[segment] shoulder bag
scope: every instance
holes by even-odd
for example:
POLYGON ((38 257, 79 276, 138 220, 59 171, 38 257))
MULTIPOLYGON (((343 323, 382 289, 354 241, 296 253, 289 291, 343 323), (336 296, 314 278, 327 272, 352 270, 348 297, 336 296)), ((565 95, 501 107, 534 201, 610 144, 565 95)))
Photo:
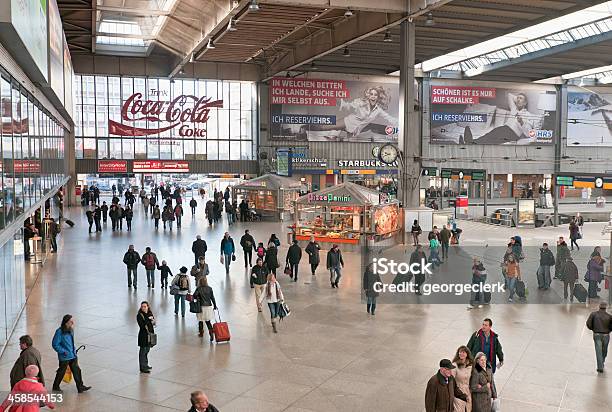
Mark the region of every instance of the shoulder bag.
MULTIPOLYGON (((157 336, 154 332, 150 332, 146 326, 145 324, 145 328, 147 332, 147 342, 149 347, 151 348, 157 345, 157 336)), ((141 315, 145 321, 146 323, 146 318, 141 313, 141 315)))

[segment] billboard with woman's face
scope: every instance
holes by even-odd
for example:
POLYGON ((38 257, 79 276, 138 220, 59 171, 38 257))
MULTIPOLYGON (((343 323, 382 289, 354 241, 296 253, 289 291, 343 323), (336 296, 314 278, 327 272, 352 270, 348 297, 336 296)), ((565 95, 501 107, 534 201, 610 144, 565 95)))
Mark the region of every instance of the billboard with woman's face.
POLYGON ((271 140, 316 141, 384 142, 396 142, 398 138, 399 86, 397 82, 385 83, 376 83, 364 81, 354 81, 296 78, 273 78, 270 83, 270 136, 271 140))
POLYGON ((556 135, 557 96, 554 87, 527 85, 507 86, 503 88, 484 83, 459 83, 432 82, 430 89, 430 144, 529 145, 545 145, 552 144, 556 135))

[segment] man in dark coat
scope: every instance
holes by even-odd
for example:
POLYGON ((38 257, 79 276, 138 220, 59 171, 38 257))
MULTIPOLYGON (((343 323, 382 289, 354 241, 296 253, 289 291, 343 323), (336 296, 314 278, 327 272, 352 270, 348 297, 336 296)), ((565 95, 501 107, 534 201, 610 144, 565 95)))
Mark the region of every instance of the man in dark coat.
POLYGON ((202 239, 200 235, 197 235, 195 240, 192 245, 192 252, 194 253, 195 259, 195 265, 198 265, 198 261, 200 257, 205 257, 205 254, 207 250, 207 245, 206 241, 202 239))
POLYGON ((41 355, 38 349, 34 348, 32 338, 28 335, 24 335, 19 338, 19 345, 21 352, 10 373, 10 380, 11 388, 15 387, 15 384, 25 377, 25 368, 30 365, 35 365, 38 367, 39 371, 37 378, 40 383, 44 386, 45 383, 42 371, 41 359, 41 355))
POLYGON ((559 237, 559 239, 557 242, 557 253, 555 261, 555 271, 554 278, 561 279, 563 278, 563 271, 567 258, 571 256, 571 253, 563 237, 559 237))
POLYGON ((132 286, 132 274, 133 276, 133 280, 134 288, 137 289, 137 271, 138 265, 141 261, 140 255, 134 249, 134 245, 129 245, 128 251, 124 254, 123 262, 127 268, 128 288, 132 286))
POLYGON ((453 408, 454 399, 457 398, 467 402, 467 395, 459 389, 455 380, 452 375, 452 371, 455 367, 449 359, 442 359, 439 364, 440 368, 437 374, 428 381, 425 394, 425 408, 426 412, 453 412, 453 408))
POLYGON ((597 365, 597 373, 603 373, 604 369, 604 364, 607 356, 610 337, 610 333, 612 332, 612 316, 607 311, 607 302, 601 302, 599 306, 599 310, 591 313, 586 322, 587 328, 593 332, 593 338, 595 346, 597 365))
POLYGON ((200 390, 191 393, 190 398, 192 406, 188 412, 218 412, 218 409, 211 404, 209 402, 208 398, 204 392, 200 390))
POLYGON ((252 235, 250 234, 248 228, 243 235, 240 240, 240 244, 243 250, 245 268, 252 266, 252 253, 256 243, 252 235))
POLYGON ((452 234, 450 230, 448 229, 448 225, 445 225, 439 234, 440 244, 441 242, 442 255, 443 259, 447 259, 448 258, 448 254, 450 242, 450 239, 452 234))
POLYGON ((330 282, 332 288, 338 288, 338 284, 341 277, 341 270, 344 265, 341 252, 337 244, 334 244, 327 254, 327 268, 330 272, 330 282), (334 273, 335 275, 335 281, 334 278, 334 273))
POLYGON ((548 243, 544 243, 540 251, 540 260, 539 267, 537 271, 538 289, 549 289, 551 281, 550 272, 550 268, 555 265, 555 260, 554 256, 552 252, 548 247, 548 243))
POLYGON ((504 356, 501 343, 499 341, 498 335, 492 331, 492 320, 488 318, 483 320, 481 329, 477 331, 471 336, 467 345, 471 352, 477 354, 478 352, 482 352, 487 356, 487 360, 491 368, 493 373, 495 373, 497 365, 497 359, 499 359, 499 366, 502 367, 504 360, 504 356))
POLYGON ((312 236, 310 241, 305 250, 309 257, 309 263, 311 267, 312 276, 314 276, 317 268, 320 262, 320 257, 319 253, 320 249, 320 246, 313 236, 312 236))
POLYGON ((302 255, 302 251, 299 245, 297 240, 293 240, 293 244, 289 247, 286 258, 286 263, 290 265, 291 272, 290 276, 296 283, 298 279, 298 268, 302 255))
MULTIPOLYGON (((422 265, 426 264, 428 259, 421 245, 417 245, 415 250, 411 254, 409 262, 409 265, 418 264, 418 267, 422 269, 422 265)), ((415 293, 418 295, 422 295, 421 288, 422 284, 426 281, 426 274, 424 270, 420 270, 415 273, 415 281, 416 289, 415 293)), ((411 279, 409 278, 405 279, 401 278, 401 271, 395 278, 400 278, 405 282, 409 282, 411 279)))

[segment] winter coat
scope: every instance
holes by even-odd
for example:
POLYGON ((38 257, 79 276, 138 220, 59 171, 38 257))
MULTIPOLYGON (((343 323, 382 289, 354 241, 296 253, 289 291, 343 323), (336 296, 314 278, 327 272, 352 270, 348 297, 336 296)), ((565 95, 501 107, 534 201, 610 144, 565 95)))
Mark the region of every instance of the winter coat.
POLYGON ((139 327, 138 338, 138 347, 149 347, 148 337, 148 333, 154 333, 154 327, 153 323, 151 319, 154 316, 150 310, 146 314, 139 310, 137 316, 137 322, 139 327))
MULTIPOLYGON (((37 381, 36 379, 25 378, 16 383, 10 394, 16 397, 20 395, 33 398, 48 399, 47 395, 48 393, 43 384, 37 381)), ((8 396, 0 406, 0 411, 21 412, 38 412, 42 404, 52 409, 56 409, 53 402, 42 402, 33 399, 33 402, 28 402, 27 397, 25 402, 19 404, 15 403, 11 406, 11 402, 8 396)))
POLYGON ((605 334, 609 334, 612 330, 612 316, 604 309, 598 309, 600 310, 591 313, 588 318, 586 322, 586 327, 594 333, 605 334))
POLYGON ((596 257, 590 260, 587 265, 587 280, 592 281, 600 282, 603 278, 604 265, 603 264, 605 261, 596 257))
POLYGON ((206 254, 207 250, 207 244, 205 240, 201 239, 197 239, 193 242, 192 247, 192 252, 197 256, 203 256, 206 254))
POLYGON ((267 281, 267 276, 269 271, 266 265, 258 266, 260 265, 254 265, 251 270, 250 282, 250 286, 257 285, 265 285, 267 281))
POLYGON ((153 212, 152 217, 154 219, 160 219, 161 215, 160 209, 157 207, 156 207, 153 212))
POLYGON ((427 382, 425 394, 425 408, 426 412, 453 412, 454 399, 457 398, 467 400, 467 395, 460 391, 455 380, 451 375, 448 379, 448 383, 445 382, 445 378, 439 372, 427 382))
POLYGON ((340 266, 344 266, 344 261, 343 263, 342 255, 340 249, 330 249, 327 254, 327 266, 326 264, 327 269, 330 269, 335 268, 340 266))
POLYGON ((318 265, 320 262, 320 256, 319 252, 321 248, 320 249, 320 245, 316 242, 309 242, 305 250, 309 257, 309 264, 318 265))
POLYGON ((379 274, 373 270, 372 266, 370 264, 366 269, 364 273, 363 280, 363 288, 367 297, 378 297, 380 293, 375 290, 375 284, 382 282, 379 274))
POLYGON ((292 244, 289 248, 287 253, 286 260, 289 264, 298 264, 301 259, 302 255, 302 251, 299 245, 297 244, 292 244))
POLYGON ((153 270, 159 267, 159 262, 155 253, 151 252, 148 252, 143 254, 141 261, 146 270, 153 270), (147 260, 150 260, 149 256, 152 256, 152 265, 151 263, 147 264, 147 260))
POLYGON ((206 264, 205 262, 204 267, 200 267, 200 265, 194 265, 191 270, 191 275, 194 276, 196 286, 198 283, 200 278, 204 276, 208 276, 210 272, 209 267, 207 263, 206 264))
MULTIPOLYGON (((494 332, 490 330, 490 335, 489 339, 491 343, 491 349, 489 353, 484 353, 487 357, 488 361, 492 368, 494 373, 496 369, 496 361, 498 358, 500 362, 503 362, 504 356, 501 343, 499 341, 498 335, 494 332)), ((478 330, 471 336, 469 341, 466 346, 470 349, 470 352, 476 354, 479 352, 484 352, 484 333, 482 330, 478 330)))
POLYGON ((197 207, 197 201, 195 199, 191 199, 189 205, 189 206, 193 208, 193 207, 197 207))
POLYGON ((267 249, 265 259, 265 263, 269 270, 271 271, 279 267, 279 265, 277 255, 277 248, 273 246, 272 246, 267 249))
POLYGON ((491 412, 491 402, 492 398, 497 398, 492 369, 487 366, 486 370, 482 369, 479 365, 475 365, 472 370, 472 373, 470 379, 470 389, 472 397, 472 412, 491 412), (489 389, 487 383, 491 383, 491 389, 489 389), (479 384, 481 388, 477 388, 479 384))
POLYGON ((541 250, 540 248, 540 266, 554 266, 555 264, 555 259, 553 254, 551 250, 542 248, 541 250))
POLYGON ((255 241, 252 235, 248 234, 244 234, 241 238, 240 240, 240 244, 244 251, 251 251, 256 245, 255 241))
POLYGON ((25 378, 25 368, 30 365, 35 365, 39 367, 38 381, 44 385, 44 377, 42 371, 42 361, 40 352, 32 346, 23 349, 10 372, 10 383, 13 388, 21 379, 25 378))
POLYGON ((450 241, 451 236, 451 232, 445 227, 440 231, 439 238, 441 243, 448 244, 450 241))
POLYGON ((563 266, 567 260, 567 258, 571 256, 570 250, 565 242, 563 242, 557 246, 557 251, 555 267, 555 272, 557 275, 561 273, 563 266))
POLYGON ((124 255, 123 262, 127 267, 131 269, 136 268, 141 261, 140 256, 137 251, 130 251, 128 250, 124 255))
POLYGON ((466 366, 462 363, 458 363, 452 363, 456 367, 452 371, 456 382, 456 386, 464 393, 465 393, 468 399, 467 402, 459 398, 455 398, 454 403, 454 412, 472 412, 472 403, 470 387, 470 380, 473 368, 473 365, 466 366))
POLYGON ((569 260, 567 261, 566 261, 560 273, 562 278, 565 282, 575 282, 578 278, 578 269, 574 262, 569 260))
POLYGON ((212 288, 209 286, 198 286, 194 292, 193 295, 194 300, 196 300, 203 306, 213 306, 213 308, 217 308, 217 306, 212 288))
POLYGON ((519 264, 515 261, 513 262, 508 262, 506 265, 506 276, 509 278, 520 278, 520 268, 519 264))
POLYGON ((74 343, 74 336, 72 331, 64 332, 60 327, 56 331, 52 340, 52 346, 54 350, 58 353, 58 357, 59 361, 68 361, 77 358, 76 349, 74 343))
POLYGON ((221 255, 225 254, 226 255, 231 255, 235 253, 235 247, 233 239, 229 236, 226 240, 225 236, 221 241, 220 250, 221 255))

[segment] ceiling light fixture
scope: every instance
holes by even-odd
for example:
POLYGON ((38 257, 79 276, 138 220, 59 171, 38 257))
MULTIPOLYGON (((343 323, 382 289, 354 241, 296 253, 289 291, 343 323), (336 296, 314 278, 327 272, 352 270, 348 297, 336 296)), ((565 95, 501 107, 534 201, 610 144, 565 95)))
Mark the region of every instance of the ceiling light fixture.
POLYGON ((427 13, 427 18, 425 22, 425 25, 428 26, 434 26, 435 24, 434 17, 433 19, 433 14, 434 13, 431 12, 427 13))
POLYGON ((383 41, 386 42, 391 42, 393 41, 392 38, 390 31, 391 30, 386 30, 383 41))
POLYGON ((353 13, 348 7, 344 13, 344 17, 348 18, 354 15, 353 14, 353 13))
POLYGON ((343 56, 346 57, 350 57, 351 55, 348 47, 346 45, 343 52, 343 56))
POLYGON ((216 47, 212 39, 209 39, 208 43, 206 47, 208 49, 215 49, 216 47))
POLYGON ((226 31, 236 31, 237 29, 235 25, 235 22, 233 18, 230 18, 228 25, 226 29, 226 31))
POLYGON ((259 11, 260 7, 259 9, 258 1, 256 0, 251 0, 248 9, 250 10, 248 11, 254 12, 259 11))

